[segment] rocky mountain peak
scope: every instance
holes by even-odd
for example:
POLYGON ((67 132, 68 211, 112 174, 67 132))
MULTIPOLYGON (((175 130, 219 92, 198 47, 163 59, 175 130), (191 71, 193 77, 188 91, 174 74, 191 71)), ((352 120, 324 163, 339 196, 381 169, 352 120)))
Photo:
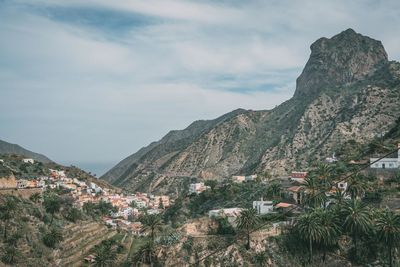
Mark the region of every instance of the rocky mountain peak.
POLYGON ((295 96, 309 96, 321 91, 323 89, 329 89, 339 85, 350 83, 361 79, 370 74, 380 65, 388 62, 387 54, 381 42, 355 32, 353 29, 348 29, 330 38, 323 37, 317 40, 311 46, 311 55, 302 73, 298 78, 296 87, 295 96))

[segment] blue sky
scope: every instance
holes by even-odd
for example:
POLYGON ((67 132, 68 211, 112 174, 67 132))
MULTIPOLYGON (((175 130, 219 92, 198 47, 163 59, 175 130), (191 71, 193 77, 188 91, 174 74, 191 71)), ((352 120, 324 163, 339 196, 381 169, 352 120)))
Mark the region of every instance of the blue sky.
POLYGON ((77 164, 98 172, 98 166, 110 167, 125 157, 151 142, 159 139, 170 130, 183 128, 196 119, 211 119, 237 108, 256 109, 269 109, 292 97, 296 78, 300 73, 309 55, 309 45, 321 36, 330 37, 348 28, 382 41, 391 60, 400 60, 399 31, 400 2, 396 1, 288 1, 248 1, 110 0, 34 0, 2 0, 0 4, 0 126, 0 139, 18 144, 65 164, 77 164))

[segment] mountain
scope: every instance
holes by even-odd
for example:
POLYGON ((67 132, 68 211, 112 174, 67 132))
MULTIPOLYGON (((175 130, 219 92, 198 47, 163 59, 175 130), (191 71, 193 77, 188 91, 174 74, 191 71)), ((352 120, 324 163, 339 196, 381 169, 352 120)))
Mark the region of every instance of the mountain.
POLYGON ((272 110, 265 111, 238 110, 211 121, 198 121, 181 131, 172 131, 159 141, 151 144, 125 159, 101 177, 117 186, 135 190, 173 192, 186 185, 190 179, 223 179, 236 174, 269 173, 282 176, 293 170, 305 168, 339 150, 349 142, 364 144, 392 128, 400 114, 399 102, 400 98, 400 64, 389 60, 381 42, 367 37, 348 29, 330 38, 322 38, 311 44, 311 55, 296 83, 296 89, 293 97, 272 110))
POLYGON ((28 150, 16 144, 13 144, 0 140, 0 155, 3 154, 14 154, 24 156, 28 158, 31 158, 37 161, 39 161, 43 163, 47 163, 52 162, 50 159, 43 155, 28 150))

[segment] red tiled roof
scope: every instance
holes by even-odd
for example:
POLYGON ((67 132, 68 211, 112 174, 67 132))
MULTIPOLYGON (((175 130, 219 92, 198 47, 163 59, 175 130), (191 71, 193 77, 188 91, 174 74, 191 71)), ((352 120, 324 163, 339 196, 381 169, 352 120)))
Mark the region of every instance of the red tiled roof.
POLYGON ((300 186, 293 186, 289 188, 286 190, 294 192, 298 192, 303 188, 300 186))
POLYGON ((292 204, 283 202, 279 203, 274 207, 279 208, 287 208, 292 206, 292 204))

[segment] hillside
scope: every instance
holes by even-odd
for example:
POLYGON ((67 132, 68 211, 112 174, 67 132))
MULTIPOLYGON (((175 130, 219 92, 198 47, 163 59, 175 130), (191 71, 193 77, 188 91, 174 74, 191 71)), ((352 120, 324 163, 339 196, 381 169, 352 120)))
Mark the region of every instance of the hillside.
POLYGON ((50 159, 45 156, 28 150, 16 144, 13 144, 0 140, 0 154, 13 154, 20 155, 25 157, 35 159, 33 160, 39 161, 43 163, 47 163, 52 162, 50 159))
POLYGON ((175 192, 177 185, 188 182, 184 177, 200 179, 223 179, 235 174, 246 174, 267 172, 277 175, 284 175, 292 170, 306 168, 316 160, 321 160, 339 150, 350 141, 360 145, 368 143, 393 127, 395 122, 400 116, 399 100, 400 80, 400 63, 389 61, 382 43, 348 29, 331 38, 322 38, 311 44, 311 55, 302 73, 298 78, 294 97, 269 111, 250 111, 241 110, 229 113, 215 120, 195 122, 184 130, 171 132, 162 139, 141 150, 124 160, 104 175, 103 179, 126 189, 175 192))

